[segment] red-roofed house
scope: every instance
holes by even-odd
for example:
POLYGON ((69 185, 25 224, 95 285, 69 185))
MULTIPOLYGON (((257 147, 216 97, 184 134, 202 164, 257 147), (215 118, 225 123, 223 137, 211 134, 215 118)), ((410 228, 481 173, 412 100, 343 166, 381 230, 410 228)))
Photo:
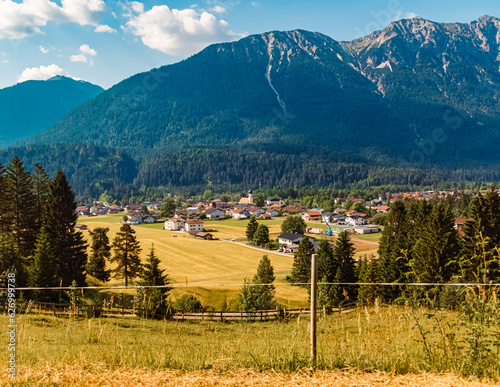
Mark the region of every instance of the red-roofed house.
POLYGON ((316 221, 321 220, 321 213, 316 211, 314 212, 307 212, 302 215, 302 217, 305 222, 316 221))

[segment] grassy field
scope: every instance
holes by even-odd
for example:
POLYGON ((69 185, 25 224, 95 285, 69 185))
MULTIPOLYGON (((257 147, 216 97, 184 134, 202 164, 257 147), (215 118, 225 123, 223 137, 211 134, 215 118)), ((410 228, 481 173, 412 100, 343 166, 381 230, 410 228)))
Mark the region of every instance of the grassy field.
MULTIPOLYGON (((255 274, 259 261, 265 253, 236 244, 220 240, 208 241, 191 238, 185 233, 170 232, 162 230, 163 222, 148 225, 134 226, 137 238, 140 242, 142 248, 141 259, 145 259, 153 243, 155 250, 162 263, 161 267, 166 271, 174 282, 181 284, 199 284, 199 287, 175 288, 171 293, 173 300, 186 293, 195 294, 202 302, 206 306, 220 307, 225 295, 230 302, 235 303, 243 281, 245 277, 251 277, 255 274), (211 288, 202 285, 221 284, 234 284, 234 286, 211 288)), ((306 307, 307 295, 304 289, 285 285, 277 286, 276 297, 279 303, 291 307, 306 307)), ((110 227, 109 235, 112 240, 121 226, 122 214, 112 216, 80 217, 79 222, 87 225, 91 230, 96 227, 110 227)), ((269 253, 268 256, 275 269, 277 282, 283 282, 285 277, 290 271, 293 261, 293 257, 269 253)), ((220 224, 214 234, 217 238, 224 238, 245 237, 245 229, 220 224)), ((110 284, 121 285, 121 280, 113 279, 110 284)), ((85 237, 89 238, 89 232, 84 232, 85 237)))
MULTIPOLYGON (((67 372, 80 373, 80 381, 96 373, 102 375, 129 374, 133 378, 134 371, 144 375, 180 370, 184 372, 207 372, 221 379, 242 373, 263 373, 265 378, 269 370, 276 377, 280 375, 287 380, 301 370, 310 377, 315 373, 309 373, 309 324, 307 318, 286 322, 250 323, 227 323, 213 322, 187 323, 111 318, 73 320, 48 316, 18 315, 17 360, 21 371, 20 380, 35 381, 43 376, 46 383, 56 373, 61 379, 55 380, 61 383, 67 372)), ((392 385, 391 380, 395 375, 410 374, 407 385, 420 385, 424 379, 428 382, 438 374, 451 373, 467 378, 476 373, 471 366, 475 364, 482 380, 494 384, 500 377, 500 359, 497 355, 498 348, 491 344, 479 358, 472 352, 468 326, 453 312, 434 312, 430 318, 427 310, 396 307, 379 307, 369 309, 361 308, 346 314, 320 317, 318 321, 318 370, 357 370, 350 376, 360 383, 376 382, 369 375, 387 373, 383 385, 392 385), (455 335, 453 344, 448 341, 450 332, 455 335), (414 375, 422 373, 425 377, 421 381, 414 375), (420 328, 426 333, 423 337, 420 328)), ((441 385, 463 385, 464 379, 447 375, 448 380, 454 380, 456 384, 436 384, 441 385)), ((322 385, 320 380, 313 384, 311 379, 303 379, 303 385, 322 385)), ((0 360, 6 362, 7 351, 1 351, 0 360)), ((0 322, 6 326, 7 318, 1 315, 0 322)), ((4 372, 0 380, 5 383, 6 377, 4 372)), ((317 373, 324 376, 336 374, 317 373)))

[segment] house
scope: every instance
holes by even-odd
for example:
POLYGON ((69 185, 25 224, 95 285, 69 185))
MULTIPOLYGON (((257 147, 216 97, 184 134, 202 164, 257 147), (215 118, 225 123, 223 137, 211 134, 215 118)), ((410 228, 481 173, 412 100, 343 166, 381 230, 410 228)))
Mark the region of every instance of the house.
POLYGON ((204 224, 203 220, 187 220, 185 224, 185 230, 186 232, 195 231, 204 231, 203 222, 204 224))
POLYGON ((118 214, 122 211, 121 210, 120 208, 110 208, 107 210, 107 214, 109 215, 113 215, 118 214))
POLYGON ((87 225, 81 224, 76 224, 75 227, 75 229, 81 231, 88 230, 88 229, 87 225))
POLYGON ((378 205, 377 208, 376 208, 379 213, 388 213, 390 209, 390 207, 385 205, 378 205))
POLYGON ((269 215, 271 217, 275 217, 279 216, 279 212, 275 210, 271 209, 272 210, 268 210, 265 214, 269 215))
POLYGON ((266 213, 261 215, 260 214, 260 218, 264 220, 267 220, 272 218, 272 216, 270 214, 266 213))
POLYGON ((128 219, 127 223, 128 223, 132 225, 142 224, 143 222, 143 214, 139 212, 132 212, 127 215, 128 219))
POLYGON ((106 211, 103 207, 99 206, 94 206, 90 208, 90 213, 94 215, 103 215, 107 212, 106 211))
POLYGON ((276 198, 267 198, 269 199, 265 200, 265 205, 267 206, 271 206, 275 204, 280 204, 278 205, 283 206, 284 205, 284 201, 282 199, 276 198))
POLYGON ((253 207, 248 207, 247 210, 250 214, 257 217, 264 213, 265 211, 263 209, 256 207, 255 207, 251 206, 253 207))
POLYGON ((182 210, 180 211, 175 211, 174 214, 174 218, 178 219, 183 218, 181 219, 186 219, 188 218, 188 214, 187 211, 182 210))
POLYGON ((357 214, 352 214, 347 216, 345 222, 347 226, 355 227, 357 226, 364 225, 365 223, 365 218, 360 216, 357 214))
POLYGON ((77 206, 76 210, 75 208, 75 213, 79 216, 88 215, 90 212, 88 207, 86 206, 77 206))
POLYGON ((191 231, 190 233, 190 237, 200 238, 201 239, 208 240, 212 240, 214 239, 212 234, 205 232, 191 231))
POLYGON ((458 232, 458 234, 462 236, 465 235, 464 231, 462 230, 467 220, 462 218, 455 218, 455 228, 458 232))
POLYGON ((287 233, 280 235, 278 238, 280 246, 289 246, 293 244, 299 244, 303 237, 303 234, 291 233, 287 233))
POLYGON ((184 229, 186 221, 182 218, 169 218, 171 219, 167 219, 164 223, 164 229, 170 231, 178 231, 184 229))
POLYGON ((363 225, 355 227, 355 230, 357 234, 363 234, 378 233, 380 232, 380 228, 376 225, 363 225))
POLYGON ((219 219, 224 218, 225 214, 223 210, 215 208, 210 208, 205 211, 205 215, 208 217, 206 218, 218 220, 219 219))
POLYGON ((340 225, 345 225, 346 215, 340 214, 335 214, 334 216, 333 214, 331 218, 333 222, 335 222, 340 225))
POLYGON ((241 220, 242 219, 246 219, 250 217, 250 215, 248 211, 245 209, 239 208, 234 210, 233 209, 232 217, 235 219, 241 220))
POLYGON ((273 209, 278 211, 282 210, 283 206, 283 205, 277 203, 275 204, 270 205, 272 206, 268 206, 268 209, 273 209))
POLYGON ((148 205, 148 209, 153 210, 158 210, 163 206, 163 202, 161 201, 150 201, 148 205))
POLYGON ((302 215, 302 219, 306 222, 314 221, 318 221, 321 220, 321 213, 317 211, 310 211, 312 212, 307 212, 302 215))
POLYGON ((254 203, 253 192, 254 191, 250 190, 248 192, 248 197, 242 197, 239 202, 241 204, 253 205, 254 203))
POLYGON ((129 212, 132 211, 140 211, 142 209, 142 205, 140 204, 130 204, 125 207, 125 210, 129 212))
POLYGON ((289 205, 291 206, 287 206, 283 209, 288 213, 301 213, 305 211, 305 207, 304 207, 300 205, 289 205))

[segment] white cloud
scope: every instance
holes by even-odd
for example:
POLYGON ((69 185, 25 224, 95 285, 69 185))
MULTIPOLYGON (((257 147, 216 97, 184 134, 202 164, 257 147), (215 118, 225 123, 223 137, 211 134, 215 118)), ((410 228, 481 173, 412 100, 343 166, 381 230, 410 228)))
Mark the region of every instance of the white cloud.
POLYGON ((47 25, 50 21, 67 22, 77 23, 81 25, 87 25, 98 26, 98 19, 104 10, 105 5, 103 0, 61 0, 61 7, 56 3, 49 0, 24 0, 20 3, 10 0, 0 0, 0 39, 21 39, 34 34, 39 34, 43 33, 41 28, 47 25))
POLYGON ((116 32, 116 30, 107 25, 98 25, 95 29, 94 31, 98 33, 112 33, 116 32))
POLYGON ((79 47, 80 54, 71 55, 70 57, 70 61, 75 62, 89 63, 92 67, 93 64, 93 60, 89 57, 97 56, 97 51, 89 46, 88 44, 84 44, 79 47))
POLYGON ((149 47, 171 55, 188 55, 199 51, 210 44, 223 41, 234 40, 244 36, 241 34, 237 34, 231 31, 227 22, 223 20, 219 20, 212 14, 207 12, 199 13, 190 8, 181 10, 171 9, 167 5, 154 6, 151 10, 144 12, 144 4, 134 1, 131 5, 133 14, 129 15, 130 20, 126 23, 126 29, 141 38, 142 42, 149 47))
POLYGON ((70 57, 70 61, 73 62, 78 62, 87 63, 87 57, 85 55, 81 54, 76 54, 78 55, 71 55, 70 57))
POLYGON ((392 21, 398 21, 404 19, 411 19, 419 16, 415 13, 411 12, 402 13, 404 12, 399 11, 395 16, 392 21))
POLYGON ((226 11, 227 10, 223 7, 218 5, 210 9, 211 12, 218 13, 225 13, 226 11))
POLYGON ((43 54, 46 54, 50 52, 50 50, 46 48, 41 45, 40 44, 39 49, 43 54))
POLYGON ((97 51, 89 46, 88 44, 84 44, 80 46, 80 50, 82 54, 91 56, 95 56, 97 55, 97 51))
POLYGON ((54 64, 50 65, 30 68, 26 68, 22 73, 18 79, 18 83, 23 82, 29 80, 47 80, 57 75, 70 77, 68 73, 64 70, 58 66, 54 64))

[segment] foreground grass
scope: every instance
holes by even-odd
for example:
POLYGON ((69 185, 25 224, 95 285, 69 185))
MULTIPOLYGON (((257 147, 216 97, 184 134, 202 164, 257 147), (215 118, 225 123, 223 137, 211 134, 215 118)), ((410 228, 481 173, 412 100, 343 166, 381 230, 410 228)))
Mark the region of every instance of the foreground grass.
MULTIPOLYGON (((151 370, 139 368, 121 368, 109 369, 98 364, 58 364, 33 367, 21 367, 15 382, 8 385, 17 386, 35 385, 42 386, 118 386, 122 387, 137 386, 183 386, 187 387, 210 386, 241 387, 270 386, 276 387, 287 386, 332 386, 341 387, 364 386, 429 386, 452 387, 469 387, 492 386, 494 382, 479 381, 472 378, 465 379, 452 374, 432 374, 428 373, 397 375, 393 373, 373 372, 368 373, 354 370, 317 371, 309 370, 303 370, 291 373, 263 372, 245 369, 235 370, 222 373, 211 371, 202 371, 186 372, 174 370, 151 370)), ((0 382, 8 384, 7 377, 0 377, 0 382)))
MULTIPOLYGON (((97 365, 104 369, 144 369, 154 371, 166 369, 189 371, 210 370, 214 372, 231 372, 242 369, 261 371, 297 372, 310 367, 308 334, 309 324, 305 318, 289 322, 247 323, 226 323, 212 322, 190 323, 128 319, 107 319, 73 320, 44 316, 22 315, 18 317, 18 338, 17 345, 18 365, 32 369, 65 365, 85 368, 97 365)), ((320 318, 318 322, 318 369, 356 369, 371 372, 389 372, 395 374, 430 372, 436 373, 477 374, 483 378, 500 379, 500 360, 493 345, 489 350, 490 356, 475 364, 470 354, 466 329, 457 323, 457 316, 450 312, 441 312, 437 325, 426 310, 413 310, 395 307, 370 309, 359 309, 344 315, 333 315, 320 318), (454 338, 454 347, 444 343, 451 332, 454 338), (438 328, 445 321, 442 334, 438 328), (427 332, 423 338, 420 328, 427 332)), ((0 354, 1 361, 6 361, 7 353, 0 354)), ((2 316, 0 320, 6 326, 6 317, 2 316)))

